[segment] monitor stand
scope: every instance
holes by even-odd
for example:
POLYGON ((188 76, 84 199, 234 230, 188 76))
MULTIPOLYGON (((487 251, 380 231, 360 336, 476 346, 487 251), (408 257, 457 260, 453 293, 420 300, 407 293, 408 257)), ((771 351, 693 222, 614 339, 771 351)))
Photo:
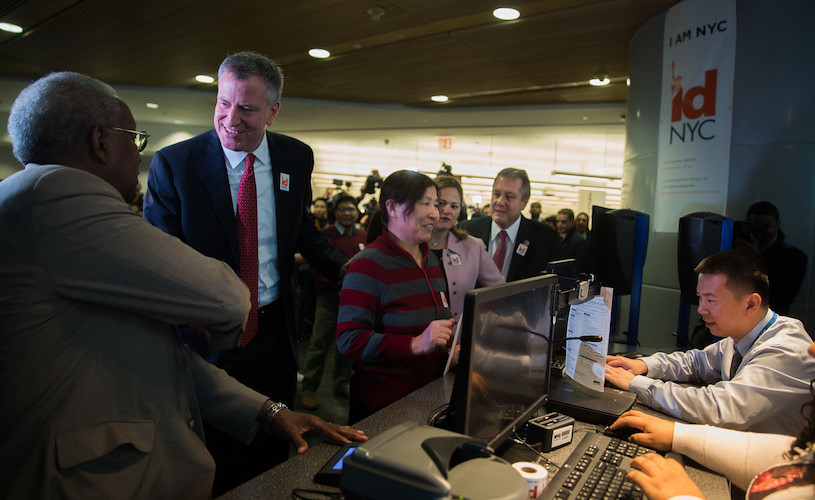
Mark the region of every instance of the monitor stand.
POLYGON ((605 386, 603 393, 580 388, 579 384, 564 376, 563 378, 551 378, 549 394, 545 406, 549 411, 556 411, 572 417, 577 420, 597 424, 609 425, 613 422, 623 413, 631 409, 636 401, 636 394, 605 386))

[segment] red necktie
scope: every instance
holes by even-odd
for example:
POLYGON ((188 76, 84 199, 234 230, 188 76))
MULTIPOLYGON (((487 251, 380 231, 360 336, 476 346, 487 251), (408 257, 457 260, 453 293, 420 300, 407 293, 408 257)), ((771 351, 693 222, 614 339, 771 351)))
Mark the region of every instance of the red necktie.
POLYGON ((493 259, 499 270, 502 271, 505 259, 506 253, 506 240, 507 234, 505 230, 501 230, 499 233, 500 241, 497 247, 493 256, 493 259))
POLYGON ((250 153, 246 157, 246 167, 239 186, 236 220, 237 224, 240 264, 239 262, 240 277, 248 287, 250 292, 251 307, 246 326, 240 338, 240 346, 244 348, 257 333, 258 319, 258 246, 256 186, 253 167, 254 161, 254 155, 250 153))

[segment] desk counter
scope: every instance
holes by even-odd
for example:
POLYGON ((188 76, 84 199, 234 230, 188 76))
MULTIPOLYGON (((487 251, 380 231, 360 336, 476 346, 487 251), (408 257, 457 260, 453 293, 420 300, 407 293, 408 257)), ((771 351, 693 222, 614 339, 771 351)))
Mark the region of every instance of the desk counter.
MULTIPOLYGON (((293 490, 302 489, 339 493, 339 489, 313 483, 313 477, 340 447, 331 443, 320 443, 310 447, 305 454, 296 456, 221 496, 218 500, 289 499, 293 490)), ((448 374, 392 404, 358 423, 354 427, 365 431, 370 438, 398 424, 407 421, 426 424, 430 413, 449 401, 453 386, 453 374, 448 374)), ((685 466, 689 475, 709 499, 730 498, 727 481, 724 477, 708 471, 687 460, 685 466)), ((602 429, 603 426, 576 421, 573 443, 544 455, 556 465, 562 464, 586 432, 602 429)), ((656 415, 660 414, 637 404, 637 409, 656 415)), ((511 457, 506 456, 507 460, 514 461, 511 457)))

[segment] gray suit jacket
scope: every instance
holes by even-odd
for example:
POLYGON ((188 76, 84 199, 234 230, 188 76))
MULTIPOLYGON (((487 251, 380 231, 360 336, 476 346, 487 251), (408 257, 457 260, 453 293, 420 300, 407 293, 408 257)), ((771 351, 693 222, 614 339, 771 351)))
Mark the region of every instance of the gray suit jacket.
POLYGON ((203 443, 202 417, 246 443, 257 433, 256 415, 266 397, 244 387, 190 351, 179 340, 173 324, 207 324, 213 345, 223 348, 234 347, 249 310, 249 292, 226 264, 202 255, 134 215, 114 187, 90 173, 57 165, 31 165, 0 183, 0 439, 0 498, 209 498, 215 466, 203 443))

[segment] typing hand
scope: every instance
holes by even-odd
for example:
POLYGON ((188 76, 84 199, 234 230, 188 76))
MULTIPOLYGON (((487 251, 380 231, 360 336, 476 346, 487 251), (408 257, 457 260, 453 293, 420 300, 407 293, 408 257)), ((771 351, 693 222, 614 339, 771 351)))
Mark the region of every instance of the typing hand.
POLYGON ((699 489, 687 475, 683 466, 673 459, 667 459, 655 453, 650 453, 634 458, 631 462, 631 466, 639 470, 634 470, 628 473, 626 480, 633 482, 641 487, 648 498, 652 500, 668 500, 672 498, 683 496, 696 497, 702 499, 704 497, 699 489))
POLYGON ((668 451, 672 449, 672 442, 674 430, 674 422, 669 421, 634 410, 623 413, 616 421, 609 426, 610 429, 615 431, 621 429, 635 429, 638 431, 631 435, 629 440, 637 444, 661 451, 668 451))
POLYGON ((630 384, 636 375, 630 371, 623 368, 615 367, 607 364, 605 370, 605 380, 622 390, 628 390, 630 384))
POLYGON ((633 373, 635 375, 642 375, 647 373, 647 366, 644 361, 637 359, 631 359, 626 357, 609 355, 606 361, 607 366, 617 367, 622 368, 633 373))

